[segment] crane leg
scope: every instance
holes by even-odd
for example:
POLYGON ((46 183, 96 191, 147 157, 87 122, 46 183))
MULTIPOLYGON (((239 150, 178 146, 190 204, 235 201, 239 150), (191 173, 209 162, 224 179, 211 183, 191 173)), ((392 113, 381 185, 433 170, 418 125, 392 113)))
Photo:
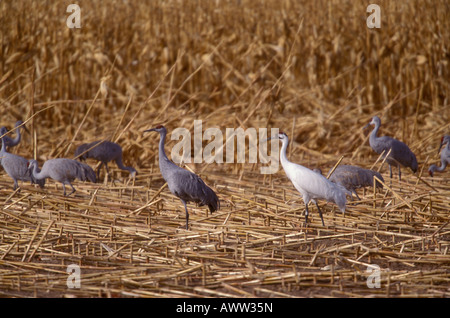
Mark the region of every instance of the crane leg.
MULTIPOLYGON (((72 192, 71 192, 66 196, 69 196, 76 191, 76 190, 71 183, 67 183, 71 186, 72 190, 72 192)), ((62 183, 63 188, 64 192, 63 191, 64 195, 65 197, 66 195, 66 190, 65 185, 66 184, 62 183)))
POLYGON ((401 181, 401 169, 399 165, 398 167, 399 181, 401 181))
POLYGON ((76 191, 76 190, 73 186, 72 184, 68 184, 71 186, 72 190, 71 194, 70 192, 69 195, 70 195, 76 191))
POLYGON ((101 162, 97 170, 97 180, 100 180, 100 171, 103 164, 103 162, 101 162))
POLYGON ((181 200, 184 205, 185 209, 186 217, 186 230, 188 230, 188 227, 189 215, 186 203, 184 200, 181 200))
POLYGON ((308 218, 309 211, 308 208, 308 203, 305 203, 305 227, 307 226, 308 218))
POLYGON ((323 226, 325 226, 321 210, 318 204, 316 203, 318 202, 315 202, 316 206, 317 206, 318 210, 322 223, 323 226))

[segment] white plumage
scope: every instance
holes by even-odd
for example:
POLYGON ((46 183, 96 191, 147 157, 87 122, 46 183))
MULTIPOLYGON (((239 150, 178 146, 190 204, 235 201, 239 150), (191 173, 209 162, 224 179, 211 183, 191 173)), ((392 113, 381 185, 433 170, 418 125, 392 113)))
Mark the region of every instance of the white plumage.
POLYGON ((279 133, 277 138, 282 141, 282 146, 280 154, 280 160, 283 168, 287 176, 291 181, 296 189, 301 193, 306 207, 305 218, 305 223, 307 223, 308 213, 309 215, 308 206, 309 202, 311 201, 315 203, 318 209, 323 225, 324 223, 322 213, 315 199, 324 199, 328 201, 337 204, 340 210, 345 214, 346 202, 347 202, 346 195, 347 191, 340 186, 333 183, 320 174, 303 166, 291 162, 287 159, 286 152, 289 140, 287 135, 284 133, 279 133))

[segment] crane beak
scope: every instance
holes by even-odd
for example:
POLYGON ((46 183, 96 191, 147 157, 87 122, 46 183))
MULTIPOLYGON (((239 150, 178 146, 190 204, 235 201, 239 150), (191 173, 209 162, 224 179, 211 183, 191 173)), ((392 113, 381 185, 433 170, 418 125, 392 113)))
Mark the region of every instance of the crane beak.
POLYGON ((143 132, 146 132, 156 131, 156 128, 150 128, 152 129, 148 129, 143 132))
POLYGON ((363 130, 367 129, 371 124, 372 123, 369 123, 363 127, 363 130))
POLYGON ((25 125, 22 125, 21 128, 25 128, 24 129, 27 133, 31 135, 30 131, 28 129, 25 125))

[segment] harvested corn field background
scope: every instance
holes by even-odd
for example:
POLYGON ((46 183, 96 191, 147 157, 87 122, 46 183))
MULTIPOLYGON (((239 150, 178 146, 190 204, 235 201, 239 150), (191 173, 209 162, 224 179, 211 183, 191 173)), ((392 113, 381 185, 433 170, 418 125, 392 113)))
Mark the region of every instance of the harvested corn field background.
MULTIPOLYGON (((381 7, 381 29, 369 29, 366 24, 368 2, 362 1, 145 1, 79 1, 81 28, 69 28, 66 23, 72 12, 67 12, 68 1, 29 1, 0 1, 0 125, 12 130, 17 120, 25 120, 30 134, 24 131, 21 143, 8 151, 38 161, 40 168, 47 159, 62 157, 73 158, 77 145, 101 139, 116 141, 123 147, 125 165, 132 166, 139 172, 134 179, 111 162, 109 179, 102 168, 99 183, 75 181, 76 193, 64 198, 61 184, 48 178, 44 189, 22 181, 14 192, 12 179, 0 169, 0 297, 285 297, 448 297, 450 293, 450 169, 430 177, 427 171, 430 164, 439 164, 438 148, 442 136, 450 133, 449 89, 450 26, 448 1, 375 1, 381 7), (260 169, 268 164, 249 162, 250 147, 246 149, 246 163, 214 163, 186 163, 219 195, 221 208, 212 214, 206 208, 188 204, 190 230, 185 230, 185 213, 181 201, 169 192, 158 168, 158 134, 142 132, 159 124, 167 126, 166 154, 180 141, 170 139, 172 130, 180 127, 188 129, 194 141, 194 120, 201 120, 202 129, 219 128, 225 136, 226 128, 279 128, 289 136, 288 158, 293 162, 328 172, 342 157, 341 164, 353 164, 381 171, 385 181, 382 189, 357 190, 361 200, 348 201, 345 216, 334 204, 319 200, 326 226, 322 224, 315 204, 310 204, 309 225, 304 227, 304 202, 280 166, 275 174, 261 174, 260 169), (388 167, 369 146, 368 135, 372 128, 362 129, 377 114, 382 121, 379 135, 388 135, 404 141, 416 155, 420 166, 416 174, 403 167, 401 182, 395 169, 391 180, 388 167), (80 269, 80 286, 68 286, 69 272, 74 264, 80 269)), ((95 169, 99 163, 90 159, 86 162, 95 169)), ((203 135, 203 148, 211 142, 203 135)))

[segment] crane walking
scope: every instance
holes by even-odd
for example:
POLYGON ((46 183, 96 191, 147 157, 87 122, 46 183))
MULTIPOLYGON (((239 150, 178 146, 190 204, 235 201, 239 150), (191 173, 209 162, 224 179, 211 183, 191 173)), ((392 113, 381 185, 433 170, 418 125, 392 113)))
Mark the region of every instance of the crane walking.
MULTIPOLYGON (((21 139, 21 135, 20 128, 24 128, 29 134, 29 132, 25 125, 22 125, 24 121, 20 120, 15 123, 16 132, 16 136, 14 139, 8 136, 4 136, 3 138, 5 141, 6 146, 9 148, 18 145, 21 139), (22 127, 18 128, 16 128, 20 126, 22 127)), ((0 135, 2 135, 8 131, 5 131, 5 132, 0 135)))
POLYGON ((384 151, 385 156, 390 150, 390 153, 386 160, 389 166, 390 178, 392 178, 392 166, 396 166, 398 168, 399 182, 401 179, 401 165, 405 167, 409 167, 414 173, 418 170, 418 165, 417 160, 415 155, 406 144, 398 140, 388 136, 378 137, 377 136, 381 123, 380 117, 374 116, 369 124, 364 127, 364 129, 371 125, 375 126, 373 130, 370 135, 369 140, 370 145, 376 153, 380 154, 384 151))
POLYGON ((70 185, 73 191, 67 195, 70 195, 76 191, 71 182, 76 179, 84 181, 96 182, 96 175, 92 168, 88 165, 72 159, 63 158, 49 159, 43 164, 42 169, 38 169, 38 164, 36 160, 30 160, 28 164, 28 169, 32 172, 32 176, 36 179, 39 180, 47 178, 52 178, 52 179, 62 183, 64 194, 66 197, 66 190, 65 185, 70 185))
POLYGON ((285 133, 281 132, 276 136, 272 137, 267 140, 278 138, 282 143, 280 155, 280 160, 283 168, 287 176, 291 181, 296 189, 301 193, 306 208, 305 213, 305 224, 307 224, 308 216, 309 212, 308 205, 310 201, 314 202, 317 206, 322 223, 323 226, 325 226, 321 210, 318 205, 316 199, 323 199, 337 204, 341 212, 345 213, 346 203, 347 202, 345 190, 338 185, 332 182, 320 174, 301 165, 290 162, 287 158, 286 153, 287 147, 289 142, 288 137, 285 133))
POLYGON ((442 166, 438 167, 434 164, 429 167, 428 171, 430 176, 433 177, 435 171, 440 172, 441 172, 445 170, 446 166, 450 164, 450 135, 447 135, 442 137, 440 145, 438 152, 439 153, 442 147, 446 144, 446 145, 442 150, 440 158, 441 160, 441 165, 442 166))
MULTIPOLYGON (((27 181, 31 181, 31 184, 39 184, 40 187, 43 188, 45 184, 45 180, 36 180, 27 169, 28 165, 28 160, 20 156, 6 152, 6 144, 4 136, 1 141, 2 144, 0 152, 0 163, 4 169, 7 174, 13 179, 14 183, 13 189, 16 190, 18 187, 18 180, 27 181)), ((7 131, 5 127, 0 128, 0 135, 4 135, 7 131)))
POLYGON ((170 191, 181 200, 184 206, 186 214, 186 229, 188 229, 189 214, 187 207, 187 202, 193 202, 197 203, 201 206, 207 205, 211 213, 219 209, 220 207, 220 202, 215 192, 205 184, 203 180, 197 175, 185 169, 178 166, 168 159, 164 149, 164 145, 167 132, 166 127, 159 125, 154 128, 143 131, 148 132, 155 131, 160 133, 159 152, 159 163, 160 171, 169 188, 170 191))
MULTIPOLYGON (((333 182, 341 185, 348 191, 355 194, 359 201, 360 199, 355 189, 367 187, 373 187, 374 177, 375 176, 383 182, 384 180, 380 173, 376 171, 356 166, 350 165, 339 165, 334 171, 328 179, 333 182)), ((382 184, 377 181, 376 186, 377 188, 381 188, 382 184)))
POLYGON ((80 162, 87 159, 87 158, 91 158, 100 161, 101 163, 97 170, 97 179, 99 179, 100 171, 102 165, 106 165, 105 166, 108 176, 109 174, 107 163, 111 161, 115 161, 117 165, 120 169, 129 171, 131 177, 135 176, 137 172, 133 167, 124 166, 122 160, 123 152, 121 146, 116 143, 109 141, 95 141, 91 143, 86 143, 81 145, 76 149, 75 153, 75 157, 79 157, 80 162))

